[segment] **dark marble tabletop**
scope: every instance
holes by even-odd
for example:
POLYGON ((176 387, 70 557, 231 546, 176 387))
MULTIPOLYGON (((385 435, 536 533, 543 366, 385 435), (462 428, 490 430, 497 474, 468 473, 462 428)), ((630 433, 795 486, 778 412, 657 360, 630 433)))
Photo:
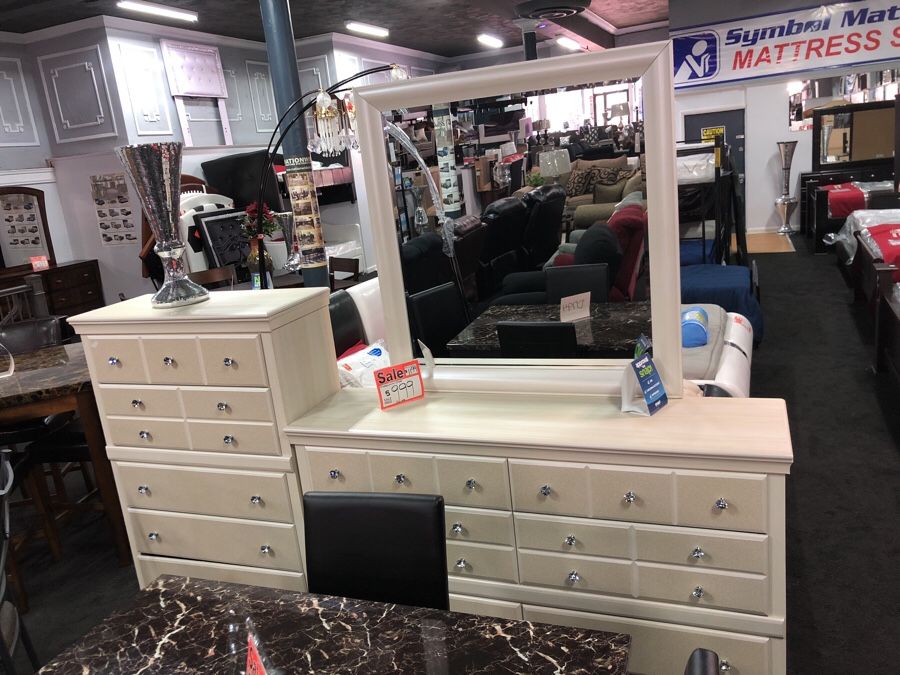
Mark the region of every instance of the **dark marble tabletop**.
MULTIPOLYGON (((591 303, 591 319, 575 322, 576 336, 579 349, 587 358, 633 358, 634 349, 637 339, 642 333, 651 337, 650 301, 619 303, 591 303)), ((492 305, 446 345, 451 356, 488 358, 501 356, 496 324, 501 321, 558 321, 560 314, 559 304, 539 305, 492 305)))
MULTIPOLYGON (((47 400, 77 393, 90 385, 90 378, 82 343, 48 347, 36 351, 14 356, 15 370, 13 376, 0 379, 0 409, 7 408, 43 400, 47 400)), ((5 372, 9 365, 9 356, 4 350, 0 356, 0 373, 5 372)))
POLYGON ((631 640, 629 635, 502 619, 217 582, 162 576, 141 593, 130 608, 114 614, 39 671, 46 674, 71 675, 136 673, 176 675, 181 673, 232 675, 236 663, 245 664, 247 633, 241 622, 249 615, 254 621, 271 666, 281 673, 337 673, 374 675, 379 673, 480 674, 508 673, 625 674, 631 640), (229 654, 229 642, 242 645, 237 655, 229 654), (229 641, 229 625, 240 627, 229 641))

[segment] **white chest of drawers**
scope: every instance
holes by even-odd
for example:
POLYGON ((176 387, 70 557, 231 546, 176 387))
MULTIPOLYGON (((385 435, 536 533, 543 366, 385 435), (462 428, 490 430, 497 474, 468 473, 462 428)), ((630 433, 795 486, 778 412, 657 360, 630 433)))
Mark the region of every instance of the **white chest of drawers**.
POLYGON ((335 391, 338 387, 325 289, 215 292, 207 302, 176 309, 154 310, 146 296, 84 314, 70 320, 82 338, 121 500, 139 582, 144 586, 163 572, 302 590, 307 587, 303 573, 299 491, 291 449, 283 430, 286 424, 335 391))

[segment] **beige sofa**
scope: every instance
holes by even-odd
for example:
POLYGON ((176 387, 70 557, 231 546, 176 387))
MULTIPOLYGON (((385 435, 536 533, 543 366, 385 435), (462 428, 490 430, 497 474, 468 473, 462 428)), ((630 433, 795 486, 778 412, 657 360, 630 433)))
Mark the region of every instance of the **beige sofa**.
MULTIPOLYGON (((567 197, 563 221, 564 230, 567 236, 572 229, 585 229, 598 220, 605 221, 611 216, 616 205, 626 195, 635 191, 643 191, 643 176, 638 168, 632 176, 621 179, 613 185, 598 185, 585 194, 567 197)), ((629 169, 625 156, 617 158, 594 160, 574 160, 571 167, 572 171, 586 171, 593 168, 629 169)), ((572 173, 560 175, 560 184, 568 186, 572 173)))

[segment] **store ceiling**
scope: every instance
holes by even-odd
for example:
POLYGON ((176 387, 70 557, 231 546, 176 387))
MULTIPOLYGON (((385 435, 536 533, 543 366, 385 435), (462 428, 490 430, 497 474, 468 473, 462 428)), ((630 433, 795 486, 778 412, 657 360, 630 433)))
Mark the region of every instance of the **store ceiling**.
MULTIPOLYGON (((295 38, 299 38, 331 32, 346 33, 343 22, 352 19, 385 27, 392 31, 387 41, 392 44, 446 56, 455 56, 486 50, 474 40, 477 33, 491 33, 503 39, 507 46, 521 45, 521 31, 513 22, 515 7, 521 0, 291 0, 295 38)), ((182 22, 144 17, 116 8, 116 0, 0 0, 0 31, 24 33, 98 15, 105 15, 144 20, 180 27, 188 27, 182 22)), ((538 32, 541 38, 552 38, 564 34, 594 45, 612 44, 610 34, 595 17, 599 17, 618 29, 668 20, 668 0, 593 0, 589 13, 562 20, 562 25, 550 24, 538 32)), ((198 12, 201 20, 191 28, 203 32, 261 41, 263 37, 258 0, 157 0, 155 2, 198 12)))

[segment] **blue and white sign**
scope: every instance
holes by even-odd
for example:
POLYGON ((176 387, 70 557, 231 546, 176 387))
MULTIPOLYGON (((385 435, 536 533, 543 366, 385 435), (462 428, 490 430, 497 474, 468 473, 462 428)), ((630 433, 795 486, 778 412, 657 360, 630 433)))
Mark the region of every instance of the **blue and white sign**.
POLYGON ((900 4, 887 0, 853 0, 846 2, 775 14, 762 15, 719 24, 696 26, 672 33, 676 88, 685 88, 844 66, 900 60, 900 4))

